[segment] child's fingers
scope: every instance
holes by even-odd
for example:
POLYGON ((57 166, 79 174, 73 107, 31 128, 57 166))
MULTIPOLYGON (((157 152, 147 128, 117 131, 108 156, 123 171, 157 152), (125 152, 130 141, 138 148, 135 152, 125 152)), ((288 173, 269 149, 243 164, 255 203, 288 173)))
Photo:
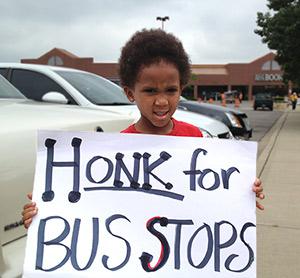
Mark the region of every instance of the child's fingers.
POLYGON ((263 187, 261 182, 260 179, 256 178, 255 182, 254 183, 252 188, 253 192, 256 192, 254 193, 258 194, 263 191, 263 187))
POLYGON ((33 209, 36 205, 36 203, 35 202, 32 202, 25 204, 23 208, 23 211, 27 209, 32 207, 33 209))
MULTIPOLYGON (((32 202, 25 204, 23 208, 22 215, 22 219, 24 227, 25 227, 27 230, 30 225, 32 221, 32 219, 37 213, 37 209, 36 204, 35 202, 32 202)), ((32 193, 28 193, 27 196, 28 199, 31 200, 32 200, 32 193)))
POLYGON ((256 207, 261 210, 264 210, 264 206, 258 202, 256 200, 256 207))
POLYGON ((28 209, 24 211, 23 210, 22 216, 23 214, 22 220, 25 226, 25 222, 30 219, 32 220, 32 219, 37 213, 37 208, 34 209, 32 210, 33 209, 28 209))
POLYGON ((262 192, 263 191, 263 187, 261 186, 255 186, 254 184, 253 189, 253 191, 257 193, 262 192))
POLYGON ((30 213, 25 214, 22 218, 23 223, 24 223, 28 220, 32 220, 35 215, 37 214, 32 212, 30 213))
POLYGON ((36 213, 37 212, 37 208, 35 207, 29 207, 25 209, 22 211, 22 216, 24 216, 30 213, 31 214, 32 213, 36 213))
POLYGON ((256 194, 256 197, 262 200, 266 197, 265 196, 264 193, 260 193, 260 192, 256 194))
POLYGON ((32 218, 25 220, 24 222, 24 226, 27 230, 28 229, 32 221, 32 218))
POLYGON ((261 186, 261 180, 258 178, 256 178, 254 182, 254 185, 257 186, 261 186))

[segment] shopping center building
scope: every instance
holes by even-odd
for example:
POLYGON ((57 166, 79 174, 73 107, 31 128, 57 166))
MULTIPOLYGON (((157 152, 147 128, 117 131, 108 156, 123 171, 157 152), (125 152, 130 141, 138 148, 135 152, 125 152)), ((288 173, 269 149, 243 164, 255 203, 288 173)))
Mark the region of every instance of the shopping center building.
MULTIPOLYGON (((275 60, 275 54, 271 52, 263 56, 258 58, 248 63, 233 63, 213 65, 192 64, 192 76, 188 86, 184 91, 184 94, 195 99, 204 99, 222 92, 235 91, 243 94, 243 99, 252 99, 255 94, 260 93, 265 93, 269 92, 276 96, 278 95, 283 96, 288 95, 289 90, 288 86, 283 83, 282 78, 282 72, 280 66, 275 60)), ((63 49, 55 48, 36 59, 21 59, 22 63, 44 64, 69 67, 88 71, 102 76, 111 80, 116 83, 119 83, 118 68, 118 63, 95 63, 93 57, 79 57, 63 49)))

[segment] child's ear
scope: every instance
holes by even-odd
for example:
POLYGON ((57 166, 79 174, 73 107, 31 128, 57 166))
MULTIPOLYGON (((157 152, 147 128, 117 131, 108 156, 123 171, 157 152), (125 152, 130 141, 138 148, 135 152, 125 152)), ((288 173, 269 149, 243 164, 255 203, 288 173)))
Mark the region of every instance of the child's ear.
POLYGON ((123 88, 125 93, 127 97, 130 102, 134 102, 135 101, 134 96, 132 89, 129 88, 129 87, 125 87, 123 88))

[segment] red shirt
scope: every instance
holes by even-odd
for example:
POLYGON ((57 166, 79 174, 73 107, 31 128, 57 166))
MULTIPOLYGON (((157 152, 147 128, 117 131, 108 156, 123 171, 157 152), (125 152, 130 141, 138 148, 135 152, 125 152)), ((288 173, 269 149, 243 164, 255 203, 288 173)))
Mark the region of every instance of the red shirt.
MULTIPOLYGON (((172 118, 173 126, 173 127, 170 133, 164 135, 175 136, 180 136, 199 137, 203 137, 203 136, 200 130, 195 126, 185 122, 174 120, 176 119, 172 118)), ((141 134, 141 132, 137 131, 134 124, 133 124, 124 130, 120 132, 123 133, 136 133, 141 134)))

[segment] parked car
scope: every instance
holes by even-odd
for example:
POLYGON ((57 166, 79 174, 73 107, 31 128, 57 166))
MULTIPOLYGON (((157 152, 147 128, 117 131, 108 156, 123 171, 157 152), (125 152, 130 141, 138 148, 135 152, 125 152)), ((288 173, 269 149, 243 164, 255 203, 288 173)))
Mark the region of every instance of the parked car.
POLYGON ((254 100, 253 109, 256 110, 259 108, 268 108, 271 112, 273 109, 273 99, 271 94, 265 93, 260 93, 255 95, 254 100))
POLYGON ((26 201, 26 194, 32 190, 36 152, 36 137, 38 129, 47 129, 81 131, 95 131, 118 132, 125 128, 133 122, 133 118, 128 116, 121 115, 107 111, 103 111, 76 106, 45 103, 38 102, 27 99, 5 79, 0 75, 0 178, 1 193, 0 196, 1 210, 0 223, 0 278, 17 277, 21 276, 25 249, 26 231, 23 227, 21 219, 21 210, 26 201))
POLYGON ((196 101, 192 101, 188 100, 183 97, 181 97, 179 104, 179 108, 183 109, 211 117, 222 122, 227 125, 230 130, 235 138, 240 139, 248 139, 252 137, 252 131, 247 114, 239 110, 225 107, 217 105, 206 103, 200 103, 196 101))
MULTIPOLYGON (((62 103, 77 106, 87 107, 133 116, 137 120, 140 116, 137 106, 130 103, 120 87, 106 79, 91 73, 63 67, 55 67, 43 65, 24 64, 16 63, 0 63, 0 73, 5 77, 27 97, 38 101, 62 103)), ((206 137, 232 138, 232 134, 226 125, 221 122, 209 117, 186 111, 176 110, 174 117, 178 120, 184 121, 199 127, 206 137)))

